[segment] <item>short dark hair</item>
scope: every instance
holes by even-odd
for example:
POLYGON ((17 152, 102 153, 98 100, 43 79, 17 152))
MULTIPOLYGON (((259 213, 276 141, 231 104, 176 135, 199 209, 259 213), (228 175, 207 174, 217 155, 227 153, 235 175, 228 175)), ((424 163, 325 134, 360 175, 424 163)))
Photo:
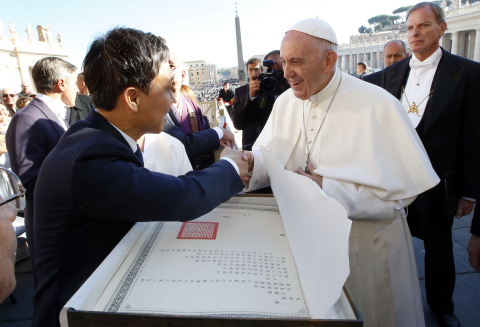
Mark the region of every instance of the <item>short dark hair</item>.
POLYGON ((223 85, 224 86, 227 84, 231 84, 227 81, 225 81, 223 85))
POLYGON ((36 62, 32 70, 32 76, 37 92, 43 93, 47 93, 51 92, 54 88, 56 84, 59 79, 63 79, 68 80, 70 75, 76 71, 76 66, 60 58, 56 57, 48 57, 40 59, 36 62))
POLYGON ((260 59, 256 58, 250 58, 252 59, 248 60, 246 66, 248 70, 248 64, 253 64, 258 65, 261 69, 263 68, 262 61, 260 59))
POLYGON ((266 55, 265 54, 264 60, 267 60, 268 57, 276 55, 280 56, 280 50, 274 50, 270 52, 266 55))
POLYGON ((365 71, 367 68, 366 64, 364 62, 360 62, 356 64, 358 65, 356 66, 362 66, 365 71))
POLYGON ((83 62, 85 82, 93 102, 98 108, 108 111, 114 110, 118 97, 127 87, 136 86, 148 94, 153 80, 158 74, 162 63, 169 60, 170 55, 164 39, 153 34, 130 28, 116 27, 93 41, 83 62))

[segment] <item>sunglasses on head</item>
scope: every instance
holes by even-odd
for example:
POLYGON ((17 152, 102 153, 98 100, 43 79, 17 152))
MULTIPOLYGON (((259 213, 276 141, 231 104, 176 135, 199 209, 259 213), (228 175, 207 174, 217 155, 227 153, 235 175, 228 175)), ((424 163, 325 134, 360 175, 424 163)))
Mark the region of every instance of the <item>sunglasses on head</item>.
POLYGON ((5 98, 9 97, 9 96, 13 98, 17 95, 13 94, 3 94, 2 97, 5 98))

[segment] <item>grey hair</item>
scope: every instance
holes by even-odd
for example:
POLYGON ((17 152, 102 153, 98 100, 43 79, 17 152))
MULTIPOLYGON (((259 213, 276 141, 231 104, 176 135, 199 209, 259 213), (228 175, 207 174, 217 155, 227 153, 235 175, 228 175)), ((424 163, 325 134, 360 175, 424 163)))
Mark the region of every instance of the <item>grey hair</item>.
POLYGON ((323 39, 317 38, 314 37, 315 41, 313 44, 315 50, 318 51, 321 56, 325 55, 328 51, 335 51, 333 52, 337 53, 338 46, 335 44, 323 39))
POLYGON ((407 47, 404 41, 396 39, 390 41, 385 44, 383 49, 385 53, 385 49, 387 45, 393 42, 401 42, 401 45, 402 43, 404 49, 404 53, 407 53, 407 47))
POLYGON ((54 88, 58 80, 62 79, 70 82, 70 75, 76 71, 76 66, 60 58, 56 57, 47 57, 41 59, 36 62, 32 70, 32 75, 33 81, 38 92, 43 93, 50 93, 54 88))
POLYGON ((431 2, 420 2, 409 9, 406 16, 406 21, 408 21, 409 16, 412 12, 421 8, 425 8, 429 7, 434 13, 436 18, 437 23, 440 24, 446 21, 445 15, 443 9, 438 4, 431 2))

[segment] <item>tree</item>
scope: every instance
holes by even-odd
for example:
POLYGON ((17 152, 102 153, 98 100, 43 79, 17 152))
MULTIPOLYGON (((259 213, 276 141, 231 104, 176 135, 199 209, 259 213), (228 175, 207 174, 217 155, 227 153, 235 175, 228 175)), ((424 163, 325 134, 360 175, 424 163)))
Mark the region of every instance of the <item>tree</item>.
POLYGON ((380 23, 388 19, 389 15, 386 15, 382 14, 384 15, 379 15, 372 17, 369 20, 368 18, 368 22, 370 25, 374 25, 374 27, 379 23, 380 23))
POLYGON ((382 24, 383 23, 378 23, 376 26, 375 24, 374 31, 377 32, 381 31, 383 27, 382 24))
POLYGON ((369 34, 373 34, 373 32, 372 28, 368 28, 367 30, 366 28, 366 33, 369 34))
POLYGON ((401 14, 399 13, 403 14, 402 16, 402 20, 405 21, 405 17, 408 10, 412 7, 413 7, 412 5, 410 6, 405 6, 398 8, 391 13, 396 14, 401 14))
POLYGON ((393 22, 393 24, 401 18, 402 18, 402 17, 398 15, 393 15, 395 16, 389 16, 389 20, 393 22))
POLYGON ((358 30, 359 33, 362 34, 366 33, 367 28, 366 27, 362 25, 358 30))

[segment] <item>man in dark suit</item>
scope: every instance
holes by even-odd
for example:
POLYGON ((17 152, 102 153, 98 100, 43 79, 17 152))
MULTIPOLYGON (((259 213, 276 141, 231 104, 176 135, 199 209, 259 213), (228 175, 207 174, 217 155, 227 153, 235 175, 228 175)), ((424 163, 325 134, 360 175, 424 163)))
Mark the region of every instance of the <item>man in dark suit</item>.
POLYGON ((230 84, 228 82, 224 82, 224 87, 219 91, 219 95, 217 101, 219 102, 223 102, 227 110, 233 105, 234 95, 234 91, 233 91, 229 88, 230 84))
POLYGON ((205 170, 191 172, 179 177, 152 172, 144 168, 142 154, 136 142, 145 133, 161 133, 166 116, 174 99, 172 91, 173 74, 168 63, 169 53, 163 39, 152 34, 126 28, 115 28, 92 43, 84 61, 85 79, 96 107, 85 120, 74 124, 64 135, 56 147, 46 159, 39 174, 35 199, 35 229, 37 256, 36 269, 38 273, 39 284, 34 296, 34 309, 33 326, 59 326, 59 313, 63 306, 102 262, 137 221, 185 221, 200 217, 243 189, 242 179, 246 180, 248 155, 227 148, 223 151, 221 160, 205 170))
MULTIPOLYGON (((234 126, 237 130, 242 130, 242 150, 250 150, 263 129, 270 115, 276 98, 288 88, 288 83, 284 83, 280 85, 279 92, 274 96, 265 96, 261 94, 260 89, 261 81, 254 78, 263 72, 263 66, 261 60, 252 57, 247 63, 247 73, 250 79, 249 83, 236 89, 235 93, 233 106, 228 112, 233 122, 234 126)), ((268 53, 263 60, 274 60, 275 64, 272 67, 273 70, 284 72, 281 63, 279 50, 275 50, 268 53)))
POLYGON ((90 96, 77 93, 75 100, 75 104, 74 107, 70 108, 70 119, 69 124, 72 125, 77 121, 85 119, 94 107, 92 100, 91 100, 90 96))
POLYGON ((451 229, 454 217, 459 218, 470 213, 473 207, 480 183, 479 168, 480 111, 478 107, 480 100, 480 64, 451 54, 439 47, 439 40, 446 29, 445 16, 440 6, 429 2, 414 5, 407 14, 407 27, 409 42, 413 56, 385 68, 382 86, 402 102, 423 143, 435 170, 442 182, 432 189, 420 195, 408 208, 408 222, 413 236, 423 239, 425 247, 425 279, 427 302, 439 319, 440 326, 461 326, 453 312, 454 306, 452 299, 455 283, 455 270, 451 229))
MULTIPOLYGON (((401 40, 391 40, 385 44, 383 52, 384 54, 383 59, 385 68, 408 57, 407 49, 405 43, 401 40)), ((383 79, 383 74, 384 70, 367 75, 362 77, 363 80, 380 87, 383 79)))
MULTIPOLYGON (((66 106, 74 106, 77 89, 75 82, 76 77, 75 66, 59 58, 53 57, 48 57, 37 61, 32 70, 32 75, 37 91, 37 97, 13 117, 7 131, 6 142, 12 169, 19 177, 26 189, 25 225, 31 260, 34 267, 36 257, 34 232, 33 228, 34 214, 34 196, 37 178, 41 167, 46 157, 56 145, 67 128, 68 124, 65 119, 69 116, 66 106)), ((37 277, 34 268, 34 277, 37 277)))

